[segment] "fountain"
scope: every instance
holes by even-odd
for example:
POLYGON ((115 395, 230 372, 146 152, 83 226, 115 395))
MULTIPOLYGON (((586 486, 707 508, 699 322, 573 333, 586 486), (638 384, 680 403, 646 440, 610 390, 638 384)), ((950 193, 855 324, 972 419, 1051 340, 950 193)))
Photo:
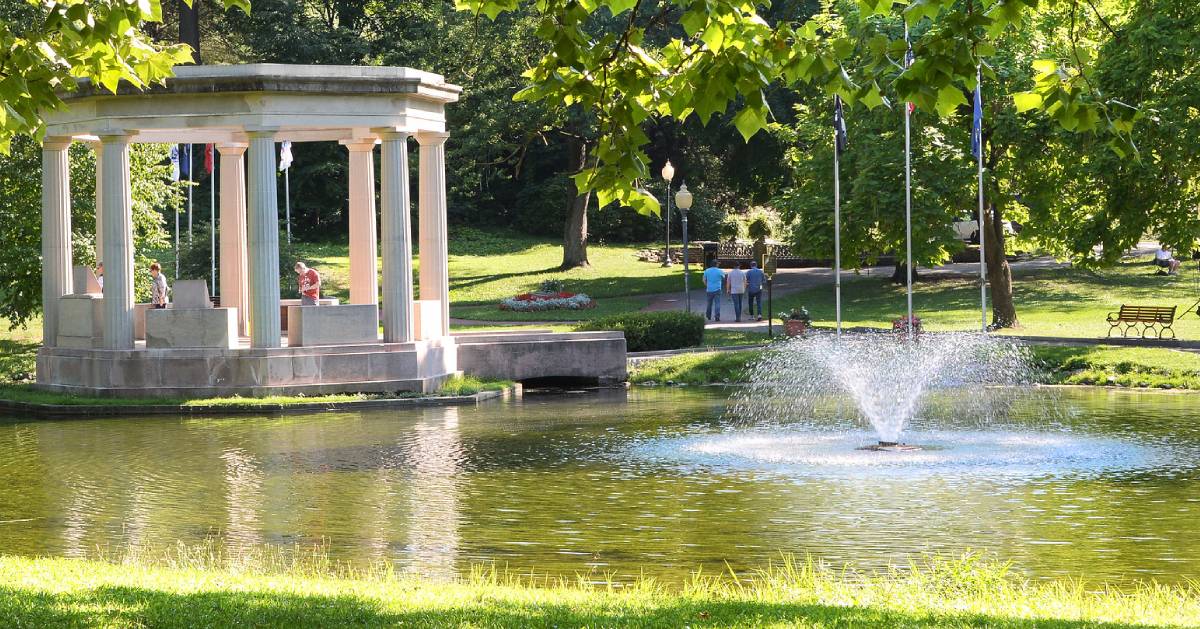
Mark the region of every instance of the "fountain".
POLYGON ((845 413, 845 401, 853 401, 853 411, 875 431, 876 443, 860 446, 862 450, 896 453, 920 451, 922 447, 904 443, 901 436, 916 416, 931 405, 950 406, 955 416, 977 418, 983 422, 1004 409, 1018 389, 1014 386, 1029 383, 1031 371, 1025 350, 1013 342, 979 334, 957 333, 924 335, 913 341, 891 334, 874 333, 843 336, 839 339, 829 335, 793 339, 770 351, 751 368, 751 384, 735 396, 732 415, 761 425, 819 414, 821 407, 833 406, 835 413, 845 413))

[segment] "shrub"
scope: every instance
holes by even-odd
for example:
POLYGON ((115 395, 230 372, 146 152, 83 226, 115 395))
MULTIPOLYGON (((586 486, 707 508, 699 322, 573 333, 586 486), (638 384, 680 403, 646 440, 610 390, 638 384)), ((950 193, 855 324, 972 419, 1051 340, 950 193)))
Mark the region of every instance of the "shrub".
POLYGON ((700 345, 703 341, 705 321, 700 315, 677 312, 634 312, 600 318, 581 324, 578 330, 615 330, 624 332, 627 343, 627 350, 633 352, 675 349, 700 345))

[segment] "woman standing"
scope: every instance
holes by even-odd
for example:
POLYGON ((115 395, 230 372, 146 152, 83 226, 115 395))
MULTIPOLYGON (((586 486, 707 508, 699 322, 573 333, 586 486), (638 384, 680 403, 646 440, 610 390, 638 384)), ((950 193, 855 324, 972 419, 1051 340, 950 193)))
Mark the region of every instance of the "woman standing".
POLYGON ((150 271, 152 278, 152 284, 151 299, 152 307, 156 309, 166 309, 168 302, 168 288, 166 278, 161 272, 161 267, 159 263, 155 262, 150 265, 150 271))

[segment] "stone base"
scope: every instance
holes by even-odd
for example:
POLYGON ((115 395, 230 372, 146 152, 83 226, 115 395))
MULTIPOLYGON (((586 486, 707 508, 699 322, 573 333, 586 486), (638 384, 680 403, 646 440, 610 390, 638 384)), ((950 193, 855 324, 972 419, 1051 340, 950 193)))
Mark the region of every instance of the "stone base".
POLYGON ((379 343, 379 320, 378 307, 373 304, 345 304, 347 305, 289 306, 287 336, 289 347, 337 345, 371 343, 379 343))
POLYGON ((58 302, 58 327, 56 331, 56 344, 63 348, 90 348, 99 347, 103 341, 103 325, 104 317, 102 296, 95 294, 73 294, 62 296, 58 302))
POLYGON ((183 309, 148 309, 145 314, 146 349, 186 348, 235 349, 238 343, 236 309, 230 308, 201 308, 183 309))
POLYGON ((539 332, 490 332, 455 334, 458 347, 458 365, 465 373, 479 377, 520 381, 546 378, 593 379, 604 385, 627 380, 627 359, 625 338, 622 332, 585 332, 563 333, 539 332))
POLYGON ((410 343, 283 348, 98 350, 94 349, 41 348, 37 358, 37 388, 50 391, 116 397, 201 397, 288 395, 314 395, 345 392, 435 391, 447 377, 458 373, 454 338, 448 337, 410 343))

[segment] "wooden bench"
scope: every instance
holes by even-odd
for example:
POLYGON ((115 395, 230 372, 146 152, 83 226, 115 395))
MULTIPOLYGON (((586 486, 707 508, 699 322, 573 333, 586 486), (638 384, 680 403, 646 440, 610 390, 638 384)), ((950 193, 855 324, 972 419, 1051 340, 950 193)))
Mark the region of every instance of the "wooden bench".
POLYGON ((1168 307, 1121 305, 1119 312, 1109 313, 1106 319, 1110 326, 1108 336, 1111 337, 1113 331, 1123 326, 1122 336, 1127 337, 1129 331, 1134 330, 1138 326, 1142 326, 1140 337, 1146 338, 1147 334, 1154 331, 1156 338, 1162 339, 1165 332, 1170 332, 1170 338, 1175 338, 1175 334, 1171 327, 1174 321, 1177 307, 1173 306, 1168 307))

